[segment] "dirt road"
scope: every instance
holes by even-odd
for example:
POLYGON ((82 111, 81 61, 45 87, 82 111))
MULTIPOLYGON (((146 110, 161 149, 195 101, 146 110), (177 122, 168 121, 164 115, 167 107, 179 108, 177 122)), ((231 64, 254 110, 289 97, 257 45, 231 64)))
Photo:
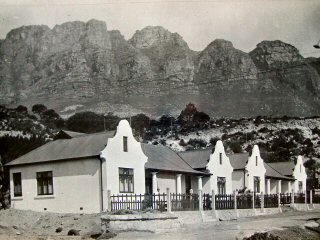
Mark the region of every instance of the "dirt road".
POLYGON ((268 231, 272 231, 276 234, 281 236, 281 239, 320 239, 320 236, 315 233, 305 230, 303 228, 308 219, 315 218, 320 218, 320 211, 317 212, 314 211, 310 212, 291 212, 275 215, 263 216, 239 219, 234 221, 226 221, 211 223, 205 223, 186 226, 183 230, 176 233, 169 233, 157 234, 137 232, 121 233, 114 239, 155 239, 164 240, 181 239, 185 240, 192 239, 219 239, 223 240, 232 239, 232 240, 239 239, 243 239, 243 237, 249 236, 256 232, 268 231))

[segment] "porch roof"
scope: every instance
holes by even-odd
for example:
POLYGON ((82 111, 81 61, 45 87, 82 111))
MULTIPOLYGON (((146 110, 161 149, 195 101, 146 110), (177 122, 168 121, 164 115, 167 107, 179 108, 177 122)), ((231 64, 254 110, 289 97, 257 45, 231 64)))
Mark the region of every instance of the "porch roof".
POLYGON ((287 176, 291 176, 293 175, 293 171, 295 167, 294 163, 292 162, 274 162, 272 163, 268 163, 272 168, 277 169, 277 171, 283 175, 287 176))
POLYGON ((273 168, 270 164, 266 163, 264 163, 264 166, 266 170, 265 176, 267 177, 265 178, 272 178, 276 179, 292 181, 296 179, 289 177, 282 175, 280 172, 279 173, 277 168, 273 168))
POLYGON ((114 130, 109 132, 104 132, 100 133, 79 135, 75 137, 68 139, 58 139, 47 143, 40 147, 35 149, 24 155, 6 164, 6 165, 11 166, 25 164, 45 162, 63 160, 80 158, 87 157, 97 156, 98 157, 100 153, 107 144, 108 138, 114 137, 114 130))
POLYGON ((207 173, 195 170, 175 152, 169 148, 161 145, 153 145, 149 144, 141 143, 141 147, 144 153, 148 158, 148 161, 145 166, 148 169, 162 170, 169 171, 189 173, 199 175, 212 175, 209 173, 207 173))
POLYGON ((244 169, 246 166, 248 161, 249 155, 249 153, 247 152, 243 153, 239 153, 233 154, 228 155, 230 162, 234 170, 244 169))
POLYGON ((204 149, 202 150, 195 150, 182 152, 178 152, 178 155, 185 161, 193 168, 195 169, 206 168, 210 158, 210 154, 212 153, 212 149, 204 149))

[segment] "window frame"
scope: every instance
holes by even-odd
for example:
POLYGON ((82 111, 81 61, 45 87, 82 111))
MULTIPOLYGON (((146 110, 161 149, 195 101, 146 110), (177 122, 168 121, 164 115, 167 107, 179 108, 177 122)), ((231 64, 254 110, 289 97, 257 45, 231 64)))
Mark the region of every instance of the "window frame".
POLYGON ((256 166, 258 166, 258 157, 257 155, 255 159, 256 161, 256 166))
POLYGON ((219 162, 221 166, 222 164, 222 153, 219 153, 219 162))
POLYGON ((50 196, 54 194, 53 179, 53 172, 51 171, 44 171, 40 172, 36 172, 37 186, 37 195, 40 196, 45 196, 49 195, 50 196), (50 182, 51 184, 51 190, 50 187, 50 182))
POLYGON ((217 194, 222 194, 222 195, 226 194, 226 177, 217 177, 217 194), (221 190, 223 191, 220 191, 221 190))
POLYGON ((134 193, 134 169, 132 168, 126 168, 120 167, 118 168, 119 174, 119 192, 122 193, 134 193), (122 190, 121 186, 122 182, 122 178, 123 178, 128 181, 125 181, 124 183, 124 187, 122 190), (132 184, 132 189, 131 189, 130 185, 131 187, 130 181, 132 184), (129 190, 126 190, 126 186, 127 188, 129 190), (131 171, 132 173, 129 172, 131 171), (127 183, 127 187, 126 185, 127 183))
POLYGON ((12 174, 13 186, 13 196, 16 197, 22 197, 22 176, 21 172, 16 172, 12 174), (20 183, 19 185, 15 184, 17 183, 17 181, 18 180, 20 181, 18 181, 20 183), (16 178, 15 176, 19 176, 20 177, 17 180, 16 178), (17 189, 18 186, 20 186, 20 190, 19 188, 17 189))

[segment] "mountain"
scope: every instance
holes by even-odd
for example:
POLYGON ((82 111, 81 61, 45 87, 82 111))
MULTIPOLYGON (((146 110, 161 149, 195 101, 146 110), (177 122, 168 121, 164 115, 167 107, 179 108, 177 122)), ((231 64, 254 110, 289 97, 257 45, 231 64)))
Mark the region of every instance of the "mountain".
POLYGON ((4 40, 0 40, 0 104, 11 106, 21 104, 28 106, 38 103, 43 103, 64 115, 83 110, 91 110, 99 112, 113 112, 121 116, 143 112, 155 117, 169 113, 176 115, 189 102, 195 103, 200 110, 216 117, 244 117, 262 115, 274 115, 305 116, 320 115, 320 92, 319 59, 304 59, 295 47, 280 41, 262 41, 249 54, 234 48, 231 42, 221 39, 214 40, 201 52, 193 51, 178 33, 172 33, 160 26, 150 26, 138 31, 127 41, 118 30, 108 31, 105 21, 91 20, 87 22, 69 22, 50 28, 46 26, 24 26, 10 31, 4 40))

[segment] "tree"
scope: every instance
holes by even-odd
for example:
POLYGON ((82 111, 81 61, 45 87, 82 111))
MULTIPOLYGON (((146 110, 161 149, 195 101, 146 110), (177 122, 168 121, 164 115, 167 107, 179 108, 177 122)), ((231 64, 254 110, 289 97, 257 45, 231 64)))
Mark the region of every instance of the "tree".
POLYGON ((182 124, 191 125, 194 119, 194 115, 198 112, 197 109, 193 103, 188 103, 190 104, 187 104, 185 109, 181 111, 180 116, 179 114, 178 121, 182 124))
POLYGON ((104 116, 95 113, 93 112, 87 111, 85 112, 80 112, 73 115, 66 121, 67 128, 72 131, 80 132, 89 133, 99 132, 104 130, 104 116))
POLYGON ((40 114, 46 111, 47 109, 48 108, 44 105, 42 104, 36 104, 32 106, 32 112, 36 114, 40 114))
POLYGON ((149 128, 150 124, 150 118, 144 114, 139 114, 132 117, 131 118, 131 127, 137 132, 135 133, 141 136, 144 134, 145 130, 149 128))

